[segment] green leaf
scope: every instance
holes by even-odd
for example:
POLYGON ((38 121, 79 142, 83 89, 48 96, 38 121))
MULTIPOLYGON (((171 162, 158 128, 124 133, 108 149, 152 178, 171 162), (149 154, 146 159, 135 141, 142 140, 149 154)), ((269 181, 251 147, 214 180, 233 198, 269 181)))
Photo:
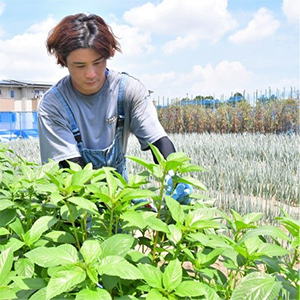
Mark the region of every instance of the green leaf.
POLYGON ((3 248, 6 249, 11 248, 14 253, 16 251, 23 247, 24 243, 22 242, 18 239, 11 237, 7 243, 5 244, 3 248))
POLYGON ((29 299, 32 300, 46 300, 46 288, 47 287, 43 288, 34 293, 29 299))
POLYGON ((211 220, 199 220, 190 225, 190 229, 211 229, 209 228, 218 229, 224 228, 226 227, 222 224, 218 222, 211 220))
POLYGON ((180 297, 198 297, 204 295, 206 295, 206 291, 205 286, 204 284, 197 281, 184 281, 180 283, 176 289, 175 294, 180 297))
POLYGON ((6 300, 17 299, 17 296, 13 290, 9 287, 1 287, 0 285, 0 300, 6 300))
POLYGON ((204 191, 207 191, 207 189, 202 182, 201 182, 197 179, 189 177, 182 177, 178 179, 178 182, 189 184, 200 189, 204 191))
POLYGON ((163 296, 160 292, 159 290, 155 289, 151 289, 148 294, 146 299, 149 300, 168 300, 167 298, 163 297, 163 296))
POLYGON ((182 236, 182 231, 176 225, 172 224, 171 223, 168 227, 170 233, 168 234, 167 235, 168 239, 176 246, 181 240, 182 236))
POLYGON ((78 207, 88 211, 96 215, 99 215, 99 213, 96 205, 91 201, 83 197, 71 197, 67 199, 70 202, 78 206, 78 207))
POLYGON ((241 244, 242 243, 246 240, 250 238, 252 238, 256 236, 265 235, 272 236, 273 238, 277 238, 285 240, 290 241, 290 239, 286 233, 279 228, 269 225, 265 225, 260 227, 259 228, 248 231, 238 242, 237 244, 241 244))
POLYGON ((75 300, 110 300, 112 299, 110 295, 106 290, 100 289, 95 290, 83 289, 76 294, 76 296, 75 300))
POLYGON ((197 165, 186 163, 188 164, 184 164, 186 165, 180 167, 180 173, 183 174, 189 172, 201 172, 205 171, 205 168, 202 167, 197 165))
POLYGON ((35 222, 29 231, 29 238, 26 242, 30 244, 32 244, 38 240, 44 232, 48 230, 50 228, 58 221, 55 217, 49 216, 43 216, 36 221, 35 222))
POLYGON ((0 254, 0 286, 4 286, 7 280, 8 275, 10 272, 12 267, 13 261, 13 250, 10 248, 9 248, 5 250, 0 254))
POLYGON ((8 208, 9 207, 10 207, 14 206, 14 202, 13 202, 9 200, 2 200, 4 199, 0 200, 0 211, 2 211, 8 208))
POLYGON ((240 214, 232 209, 230 210, 232 214, 235 221, 243 221, 243 220, 240 214))
POLYGON ((99 264, 96 266, 97 270, 100 275, 104 274, 112 276, 117 276, 124 279, 129 279, 134 280, 139 279, 143 279, 143 276, 139 269, 135 267, 135 266, 131 264, 123 258, 118 256, 106 256, 105 258, 101 260, 99 264))
POLYGON ((103 167, 104 173, 105 171, 107 185, 109 193, 110 198, 114 198, 116 194, 117 188, 118 187, 117 180, 109 170, 110 169, 104 168, 103 167))
POLYGON ((133 190, 127 193, 126 194, 122 199, 123 201, 127 201, 135 199, 143 199, 152 198, 157 196, 155 192, 148 190, 138 189, 140 190, 133 190))
POLYGON ((141 213, 141 211, 137 211, 129 210, 127 211, 121 215, 121 218, 129 223, 129 224, 127 225, 136 227, 140 229, 144 229, 147 225, 141 213))
POLYGON ((242 218, 243 222, 247 224, 253 223, 256 222, 262 218, 263 214, 261 213, 251 213, 244 215, 242 218))
POLYGON ((16 210, 14 209, 6 209, 5 211, 1 211, 0 214, 0 227, 5 227, 12 222, 13 222, 16 216, 16 210))
POLYGON ((73 245, 66 244, 56 247, 39 247, 32 250, 24 254, 26 257, 36 264, 42 267, 51 267, 55 266, 72 264, 78 262, 78 257, 76 249, 73 245))
POLYGON ((275 281, 274 277, 270 275, 258 272, 254 272, 249 274, 240 281, 234 290, 232 295, 231 300, 241 300, 239 299, 255 300, 276 299, 282 286, 281 283, 275 281))
POLYGON ((5 228, 0 228, 0 236, 10 235, 10 231, 5 228))
POLYGON ((220 248, 212 250, 208 253, 200 252, 197 253, 197 260, 198 260, 201 267, 207 267, 215 263, 218 258, 223 252, 224 250, 220 248))
POLYGON ((77 266, 66 266, 68 267, 63 267, 61 268, 51 277, 46 290, 46 299, 48 300, 55 297, 56 296, 68 291, 72 290, 72 288, 76 286, 85 280, 86 276, 85 272, 81 267, 77 266))
POLYGON ((28 259, 26 258, 19 258, 15 263, 14 267, 18 275, 21 276, 32 277, 34 273, 34 263, 28 259))
POLYGON ((53 193, 51 193, 50 198, 51 203, 53 203, 55 205, 59 204, 58 203, 64 199, 64 197, 58 192, 60 191, 56 191, 53 193))
POLYGON ((245 223, 241 221, 235 221, 236 229, 239 230, 252 228, 256 228, 258 227, 252 224, 245 223))
POLYGON ((153 214, 145 220, 150 229, 167 233, 169 233, 169 230, 167 224, 161 220, 156 217, 156 214, 153 214))
POLYGON ((177 288, 177 286, 181 283, 182 279, 182 268, 180 263, 178 259, 172 261, 171 260, 165 269, 165 270, 163 274, 163 284, 165 289, 170 292, 177 288))
POLYGON ((93 176, 93 172, 92 172, 89 170, 81 170, 73 174, 71 184, 73 186, 77 186, 81 187, 85 185, 91 178, 93 176))
POLYGON ((277 217, 276 220, 279 220, 282 225, 295 237, 299 237, 300 227, 300 221, 298 220, 294 220, 289 217, 277 217))
POLYGON ((80 250, 86 264, 88 264, 95 261, 100 257, 102 250, 100 246, 100 243, 96 240, 85 240, 80 250))
POLYGON ((98 277, 98 273, 95 267, 90 265, 87 265, 86 267, 86 271, 88 276, 91 280, 93 282, 96 284, 98 284, 99 280, 98 277))
POLYGON ((140 264, 139 263, 138 268, 141 272, 148 285, 153 288, 162 289, 162 274, 158 267, 146 264, 140 264))
POLYGON ((12 278, 13 280, 20 289, 25 290, 38 290, 43 288, 47 285, 44 279, 40 278, 33 278, 19 277, 20 276, 12 278))
POLYGON ((291 245, 293 249, 298 249, 296 248, 300 247, 300 236, 296 237, 295 238, 291 244, 291 245))
POLYGON ((165 197, 167 206, 170 211, 172 217, 175 222, 179 223, 183 224, 185 218, 185 214, 182 207, 178 201, 169 196, 167 196, 165 197))
POLYGON ((56 243, 65 244, 75 244, 76 242, 75 238, 74 237, 71 233, 63 231, 56 231, 54 230, 44 235, 43 238, 51 241, 56 243))
POLYGON ((181 164, 183 164, 190 161, 190 158, 188 157, 187 156, 184 152, 176 151, 177 152, 173 152, 168 155, 167 160, 169 162, 173 161, 177 162, 181 164))
POLYGON ((155 145, 149 143, 149 147, 151 148, 152 152, 157 160, 157 162, 160 164, 158 165, 164 166, 165 164, 165 160, 163 156, 156 146, 153 146, 155 145))
POLYGON ((291 253, 289 252, 292 252, 286 249, 281 246, 274 244, 267 243, 263 243, 258 249, 257 252, 259 252, 261 257, 261 255, 263 255, 271 257, 278 256, 283 256, 291 253))
POLYGON ((117 234, 105 240, 101 245, 102 252, 100 256, 102 259, 108 256, 115 255, 119 256, 124 257, 133 246, 134 242, 134 238, 131 236, 124 234, 117 234))
POLYGON ((20 219, 18 218, 16 218, 15 221, 10 224, 9 225, 9 226, 20 238, 24 233, 24 231, 22 223, 20 219))
POLYGON ((147 162, 146 160, 136 157, 132 156, 127 156, 125 157, 133 161, 134 161, 139 164, 146 168, 146 169, 150 171, 149 172, 153 174, 153 171, 156 166, 156 164, 147 162))

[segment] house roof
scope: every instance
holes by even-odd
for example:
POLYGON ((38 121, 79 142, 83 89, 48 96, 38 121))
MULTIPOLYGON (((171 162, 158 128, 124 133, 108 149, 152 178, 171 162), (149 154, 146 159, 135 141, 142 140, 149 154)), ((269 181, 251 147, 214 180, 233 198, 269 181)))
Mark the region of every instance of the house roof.
POLYGON ((0 80, 0 86, 7 86, 24 87, 28 87, 26 86, 35 87, 43 87, 48 88, 52 86, 54 84, 52 83, 33 81, 28 80, 24 81, 13 80, 9 79, 10 80, 0 80))

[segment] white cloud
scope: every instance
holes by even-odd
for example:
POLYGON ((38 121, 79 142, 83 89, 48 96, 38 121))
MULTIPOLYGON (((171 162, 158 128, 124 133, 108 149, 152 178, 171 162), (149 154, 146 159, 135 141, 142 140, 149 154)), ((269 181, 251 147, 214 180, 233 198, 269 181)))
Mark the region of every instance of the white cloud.
POLYGON ((299 24, 299 18, 300 4, 299 0, 283 0, 282 9, 287 18, 288 22, 290 23, 294 23, 299 24))
POLYGON ((232 92, 243 92, 244 89, 249 89, 249 88, 253 82, 254 76, 253 72, 247 70, 245 66, 240 61, 229 61, 225 60, 214 66, 210 63, 205 66, 195 65, 191 71, 187 73, 180 73, 172 72, 153 75, 146 74, 141 77, 141 79, 149 89, 154 91, 154 96, 163 96, 172 98, 179 97, 185 97, 187 94, 195 96, 200 95, 206 96, 207 95, 215 95, 216 98, 220 98, 223 94, 229 97, 232 92))
POLYGON ((249 85, 253 77, 253 73, 251 71, 247 71, 246 67, 242 63, 238 61, 234 61, 230 62, 226 60, 224 60, 214 67, 210 63, 203 67, 199 65, 194 66, 192 75, 193 74, 197 80, 193 85, 194 92, 199 91, 203 95, 215 93, 218 96, 224 93, 228 95, 233 92, 242 92, 241 89, 246 89, 249 85))
POLYGON ((2 14, 5 8, 6 4, 2 2, 0 2, 0 16, 2 14))
POLYGON ((185 43, 190 40, 197 42, 201 40, 206 40, 214 42, 218 41, 225 33, 233 29, 237 26, 237 22, 233 19, 227 9, 227 0, 208 0, 204 1, 192 0, 164 0, 155 6, 153 3, 148 3, 139 7, 134 8, 124 13, 124 19, 131 25, 147 31, 161 35, 165 35, 173 37, 176 36, 175 40, 170 42, 164 46, 164 51, 171 45, 173 48, 173 52, 182 47, 180 43, 182 41, 185 43))
POLYGON ((168 55, 176 52, 181 49, 191 48, 195 48, 197 46, 198 42, 198 40, 196 36, 191 34, 186 35, 188 36, 182 37, 178 37, 174 40, 168 42, 162 47, 163 53, 164 54, 168 55))
POLYGON ((151 44, 151 36, 149 32, 140 32, 137 28, 126 25, 118 25, 115 23, 111 23, 110 25, 113 31, 121 45, 122 53, 127 56, 135 56, 140 55, 145 53, 147 54, 153 52, 155 48, 151 44))
POLYGON ((32 25, 23 35, 17 35, 10 39, 5 40, 0 38, 0 50, 1 48, 0 58, 1 62, 0 67, 0 79, 28 79, 42 81, 57 81, 66 72, 57 66, 53 57, 49 57, 46 50, 45 44, 48 32, 56 21, 49 15, 48 18, 43 22, 32 25))
POLYGON ((234 43, 244 43, 256 41, 261 40, 265 38, 274 34, 280 26, 280 22, 274 18, 272 14, 269 10, 265 8, 261 8, 255 13, 253 18, 248 24, 246 28, 237 32, 229 37, 229 40, 234 43))
POLYGON ((48 15, 46 20, 40 23, 33 24, 27 31, 27 32, 34 33, 38 33, 47 34, 57 23, 57 21, 51 16, 53 15, 48 15))

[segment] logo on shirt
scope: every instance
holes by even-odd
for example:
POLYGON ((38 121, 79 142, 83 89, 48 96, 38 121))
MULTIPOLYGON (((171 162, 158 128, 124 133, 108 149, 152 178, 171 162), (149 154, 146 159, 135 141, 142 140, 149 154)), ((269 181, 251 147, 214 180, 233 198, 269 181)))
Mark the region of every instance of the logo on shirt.
POLYGON ((113 116, 110 118, 106 118, 106 120, 108 124, 112 124, 116 122, 118 117, 117 116, 113 116))

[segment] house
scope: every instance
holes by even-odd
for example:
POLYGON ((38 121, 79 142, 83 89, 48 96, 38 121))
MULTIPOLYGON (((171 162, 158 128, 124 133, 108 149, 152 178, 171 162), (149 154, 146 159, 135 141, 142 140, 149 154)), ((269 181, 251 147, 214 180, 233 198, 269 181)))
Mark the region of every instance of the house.
POLYGON ((42 96, 52 85, 51 83, 47 83, 30 81, 4 80, 0 80, 0 112, 29 112, 36 111, 38 103, 42 96))

